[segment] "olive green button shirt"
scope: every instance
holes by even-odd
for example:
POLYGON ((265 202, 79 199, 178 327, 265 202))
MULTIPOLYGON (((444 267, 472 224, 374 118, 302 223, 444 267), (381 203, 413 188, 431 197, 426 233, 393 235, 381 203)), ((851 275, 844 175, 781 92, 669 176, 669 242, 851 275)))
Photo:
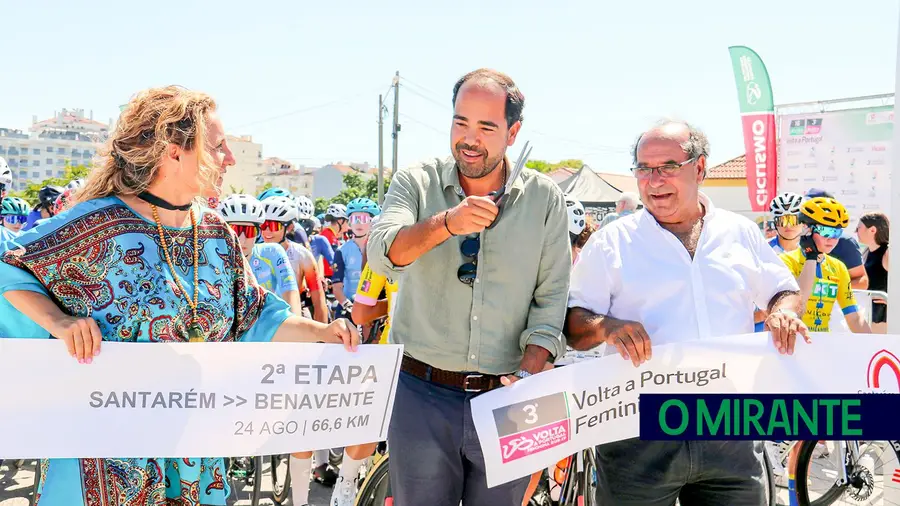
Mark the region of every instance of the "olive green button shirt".
POLYGON ((407 266, 401 267, 392 264, 387 254, 399 231, 459 204, 464 197, 454 161, 436 162, 400 171, 394 175, 385 198, 382 214, 370 233, 367 249, 368 261, 372 270, 398 281, 388 342, 404 345, 406 354, 442 370, 502 374, 511 373, 519 368, 525 346, 531 344, 546 348, 554 358, 566 353, 562 331, 566 310, 571 264, 571 251, 564 198, 560 189, 549 177, 529 169, 524 169, 511 188, 496 226, 481 233, 477 277, 472 286, 462 283, 457 276, 458 267, 469 260, 460 253, 460 246, 465 237, 452 237, 407 266))

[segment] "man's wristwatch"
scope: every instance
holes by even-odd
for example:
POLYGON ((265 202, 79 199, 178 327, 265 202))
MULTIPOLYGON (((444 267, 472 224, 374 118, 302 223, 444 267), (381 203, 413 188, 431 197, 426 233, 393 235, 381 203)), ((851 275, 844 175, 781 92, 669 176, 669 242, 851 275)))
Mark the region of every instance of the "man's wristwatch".
POLYGON ((514 373, 514 375, 521 379, 523 379, 527 377, 534 375, 533 374, 527 371, 523 370, 520 369, 514 373))

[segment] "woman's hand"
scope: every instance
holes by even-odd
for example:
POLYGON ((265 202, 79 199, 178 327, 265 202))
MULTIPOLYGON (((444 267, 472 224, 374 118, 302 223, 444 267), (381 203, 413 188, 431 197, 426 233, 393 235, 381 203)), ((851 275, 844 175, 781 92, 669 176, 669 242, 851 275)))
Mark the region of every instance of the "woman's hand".
POLYGON ((94 319, 87 317, 80 317, 64 316, 55 320, 50 333, 56 338, 64 341, 71 356, 77 358, 79 363, 91 364, 93 358, 99 354, 102 337, 99 327, 94 319))
POLYGON ((343 344, 347 351, 357 351, 360 337, 356 327, 348 320, 344 318, 339 318, 321 329, 318 337, 320 342, 339 344, 343 344))

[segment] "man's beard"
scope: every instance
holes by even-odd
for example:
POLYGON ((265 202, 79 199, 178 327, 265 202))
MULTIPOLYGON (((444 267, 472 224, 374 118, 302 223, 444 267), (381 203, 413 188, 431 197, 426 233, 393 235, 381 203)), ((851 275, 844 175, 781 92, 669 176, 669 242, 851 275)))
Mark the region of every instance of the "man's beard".
POLYGON ((456 146, 453 154, 460 172, 466 177, 472 179, 477 179, 482 178, 490 174, 499 166, 503 159, 504 153, 500 153, 497 157, 491 157, 487 150, 483 149, 477 149, 469 145, 460 142, 456 146), (460 153, 463 150, 477 152, 482 155, 482 161, 471 165, 464 161, 460 153))

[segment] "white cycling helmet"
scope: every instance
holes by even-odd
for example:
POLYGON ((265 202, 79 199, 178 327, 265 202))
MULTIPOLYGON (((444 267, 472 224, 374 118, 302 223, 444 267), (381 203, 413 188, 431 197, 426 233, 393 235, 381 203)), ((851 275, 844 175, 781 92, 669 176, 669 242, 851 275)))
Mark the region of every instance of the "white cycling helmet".
POLYGON ((331 216, 334 218, 347 218, 347 209, 345 205, 339 204, 330 204, 327 208, 325 214, 327 216, 331 216))
POLYGON ((265 221, 265 216, 262 203, 257 199, 251 195, 243 194, 232 194, 220 202, 218 210, 227 223, 238 222, 261 224, 265 221))
POLYGON ((281 196, 267 197, 262 202, 265 220, 269 220, 287 223, 294 221, 297 217, 297 206, 291 198, 281 196))
POLYGON ((569 232, 574 235, 579 235, 584 229, 586 225, 585 216, 585 210, 580 201, 569 195, 565 195, 565 200, 568 220, 567 220, 569 232))
POLYGON ((314 206, 312 201, 308 197, 304 196, 295 196, 294 198, 297 208, 297 220, 309 219, 313 217, 314 211, 314 206))
POLYGON ((0 184, 8 186, 12 186, 12 172, 9 167, 5 159, 0 156, 0 184))
POLYGON ((801 206, 803 199, 802 195, 790 192, 784 192, 775 197, 770 204, 770 210, 775 218, 786 215, 800 215, 801 211, 801 206))
POLYGON ((75 190, 79 189, 84 186, 84 179, 75 179, 71 181, 64 187, 67 189, 71 190, 75 190))

